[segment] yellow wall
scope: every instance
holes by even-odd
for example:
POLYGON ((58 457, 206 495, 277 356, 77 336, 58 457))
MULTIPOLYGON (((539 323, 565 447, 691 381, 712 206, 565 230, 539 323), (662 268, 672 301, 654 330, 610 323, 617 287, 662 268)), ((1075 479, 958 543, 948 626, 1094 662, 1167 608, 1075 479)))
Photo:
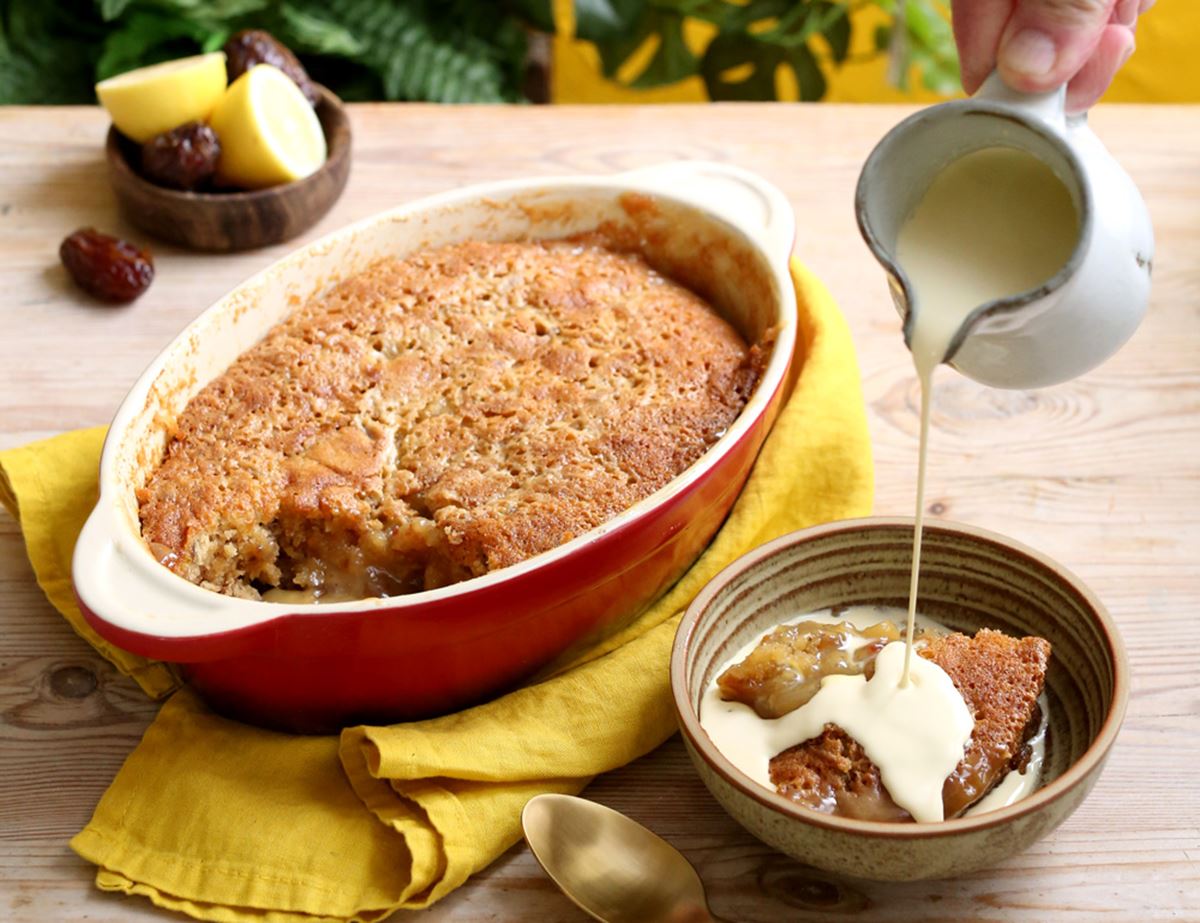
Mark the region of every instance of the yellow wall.
MULTIPOLYGON (((1139 23, 1136 52, 1116 78, 1104 101, 1200 102, 1200 0, 1160 0, 1139 23)), ((699 76, 673 85, 640 92, 601 77, 598 54, 592 44, 558 36, 555 40, 552 92, 554 101, 565 103, 644 103, 703 101, 707 98, 699 76)), ((920 88, 904 94, 888 84, 884 77, 886 61, 879 55, 872 60, 848 64, 829 74, 828 101, 877 102, 901 101, 926 102, 942 98, 920 88)), ((853 57, 870 52, 874 24, 884 17, 876 7, 868 7, 855 14, 853 57)), ((685 35, 693 51, 702 51, 711 36, 711 28, 702 23, 689 23, 685 35)), ((571 0, 555 0, 558 23, 570 27, 571 0)), ((794 88, 784 98, 795 98, 794 88)), ((919 79, 912 80, 913 87, 920 87, 919 79)))

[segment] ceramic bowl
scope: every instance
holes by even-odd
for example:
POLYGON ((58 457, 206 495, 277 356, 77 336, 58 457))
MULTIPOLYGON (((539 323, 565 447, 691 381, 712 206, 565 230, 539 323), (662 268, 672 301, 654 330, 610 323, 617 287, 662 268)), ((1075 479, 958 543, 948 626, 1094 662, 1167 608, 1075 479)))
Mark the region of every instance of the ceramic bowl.
POLYGON ((1002 536, 962 524, 926 523, 923 544, 919 611, 965 633, 989 626, 1014 635, 1039 634, 1053 645, 1046 683, 1049 729, 1041 787, 1030 796, 1002 810, 930 824, 865 822, 812 812, 748 779, 717 751, 699 724, 698 711, 703 691, 734 652, 780 622, 837 604, 907 605, 913 520, 870 518, 822 525, 784 536, 753 551, 727 567, 699 594, 682 619, 673 649, 670 679, 683 738, 702 780, 724 808, 751 833, 790 856, 830 872, 871 880, 906 880, 950 877, 994 864, 1023 849, 1062 823, 1080 804, 1098 778, 1122 720, 1128 696, 1129 670, 1117 629, 1097 598, 1074 576, 1047 557, 1002 536))
POLYGON ((249 280, 205 311, 166 348, 132 388, 112 422, 101 457, 99 499, 75 546, 72 580, 83 614, 101 636, 134 653, 175 664, 186 681, 216 708, 249 721, 303 732, 328 731, 350 724, 430 717, 486 699, 532 677, 626 623, 675 581, 704 549, 733 504, 785 399, 798 331, 795 292, 789 272, 795 218, 782 192, 749 172, 721 164, 680 162, 609 176, 538 177, 462 188, 387 211, 306 245, 249 280), (462 241, 568 237, 603 225, 636 241, 654 266, 702 295, 751 342, 771 343, 758 385, 737 419, 701 458, 663 487, 604 524, 513 566, 436 590, 343 603, 283 604, 235 598, 197 587, 158 564, 140 537, 136 492, 156 466, 187 402, 294 307, 380 259, 462 241))
POLYGON ((167 188, 147 181, 137 170, 141 148, 110 127, 106 143, 106 157, 110 180, 123 215, 133 224, 157 238, 189 248, 208 251, 237 251, 262 247, 285 241, 302 233, 323 217, 340 197, 349 175, 351 159, 351 131, 348 116, 339 98, 324 87, 318 87, 321 96, 316 111, 327 140, 327 160, 318 170, 301 180, 267 188, 247 191, 193 192, 167 188))

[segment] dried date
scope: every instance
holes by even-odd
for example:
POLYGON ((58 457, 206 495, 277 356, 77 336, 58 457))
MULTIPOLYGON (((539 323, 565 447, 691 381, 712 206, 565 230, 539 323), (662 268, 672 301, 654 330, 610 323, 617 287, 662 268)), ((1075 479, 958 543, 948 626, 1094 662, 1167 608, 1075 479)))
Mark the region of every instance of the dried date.
POLYGON ((303 66, 291 51, 269 33, 263 30, 242 30, 229 38, 223 48, 227 58, 226 62, 228 78, 231 83, 256 64, 267 64, 277 67, 297 85, 311 105, 316 106, 320 98, 316 85, 312 82, 303 66))
POLYGON ((175 189, 194 190, 206 184, 215 174, 221 149, 217 135, 209 125, 199 122, 190 122, 153 137, 143 145, 141 158, 143 175, 154 183, 175 189))
POLYGON ((60 245, 60 258, 68 273, 79 286, 95 297, 108 302, 129 302, 140 296, 150 285, 154 277, 154 266, 149 252, 121 239, 100 233, 91 228, 83 228, 68 236, 60 245))

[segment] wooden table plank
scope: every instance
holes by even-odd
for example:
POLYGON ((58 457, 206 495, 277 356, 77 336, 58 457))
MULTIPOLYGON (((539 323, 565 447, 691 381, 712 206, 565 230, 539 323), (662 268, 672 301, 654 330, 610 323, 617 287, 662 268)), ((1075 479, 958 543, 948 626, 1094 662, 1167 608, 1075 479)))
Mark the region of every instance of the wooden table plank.
MULTIPOLYGON (((1092 124, 1142 186, 1159 237, 1153 300, 1147 322, 1120 355, 1083 379, 1039 392, 996 392, 944 372, 934 413, 929 495, 932 514, 1003 531, 1061 560, 1094 587, 1122 627, 1136 675, 1128 719, 1094 795, 1061 829, 1001 867, 951 881, 898 885, 840 882, 791 862, 739 830, 697 782, 678 739, 593 785, 588 794, 625 812, 672 840, 699 867, 718 913, 739 921, 822 920, 836 914, 857 920, 1200 920, 1200 791, 1191 768, 1200 763, 1200 696, 1193 668, 1200 632, 1200 260, 1200 108, 1112 106, 1093 113, 1092 124)), ((299 241, 253 253, 215 257, 155 245, 159 276, 146 296, 129 308, 100 308, 75 293, 57 264, 56 249, 65 233, 86 224, 139 237, 118 219, 100 155, 105 119, 94 109, 0 109, 0 268, 6 281, 0 304, 0 448, 108 419, 136 375, 178 330, 218 296, 299 243, 393 204, 467 183, 534 174, 609 172, 683 156, 738 162, 781 185, 795 206, 800 226, 797 251, 826 281, 845 309, 859 350, 877 467, 877 513, 909 514, 915 473, 915 382, 880 272, 859 240, 850 204, 858 168, 874 141, 907 111, 901 108, 765 105, 687 107, 517 108, 354 105, 355 163, 346 193, 330 215, 299 241)), ((66 848, 156 709, 71 632, 44 600, 32 576, 14 521, 0 513, 0 920, 122 921, 179 918, 140 900, 101 894, 90 885, 92 870, 66 848)), ((585 919, 547 881, 521 846, 422 917, 446 921, 585 919)))

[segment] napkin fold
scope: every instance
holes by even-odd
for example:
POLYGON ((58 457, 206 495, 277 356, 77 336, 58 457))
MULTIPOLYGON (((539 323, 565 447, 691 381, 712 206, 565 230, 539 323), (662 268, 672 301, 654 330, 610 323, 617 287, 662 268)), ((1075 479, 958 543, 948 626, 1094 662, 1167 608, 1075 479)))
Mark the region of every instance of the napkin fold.
POLYGON ((96 883, 102 889, 144 896, 160 906, 222 923, 380 920, 399 908, 422 908, 440 899, 507 850, 520 836, 519 813, 528 798, 545 791, 577 793, 596 775, 618 767, 656 748, 676 730, 666 669, 678 617, 702 586, 738 555, 776 536, 814 523, 869 513, 873 488, 870 449, 857 365, 846 323, 822 284, 797 263, 792 264, 802 324, 795 389, 768 438, 747 484, 720 532, 691 570, 638 620, 549 678, 472 709, 435 719, 391 726, 349 728, 338 737, 299 737, 257 729, 214 715, 189 689, 177 689, 169 668, 112 647, 85 624, 70 588, 70 551, 94 501, 102 429, 78 431, 0 454, 0 500, 19 521, 37 578, 48 598, 83 638, 155 698, 171 696, 100 802, 89 825, 70 842, 77 853, 98 866, 96 883))

